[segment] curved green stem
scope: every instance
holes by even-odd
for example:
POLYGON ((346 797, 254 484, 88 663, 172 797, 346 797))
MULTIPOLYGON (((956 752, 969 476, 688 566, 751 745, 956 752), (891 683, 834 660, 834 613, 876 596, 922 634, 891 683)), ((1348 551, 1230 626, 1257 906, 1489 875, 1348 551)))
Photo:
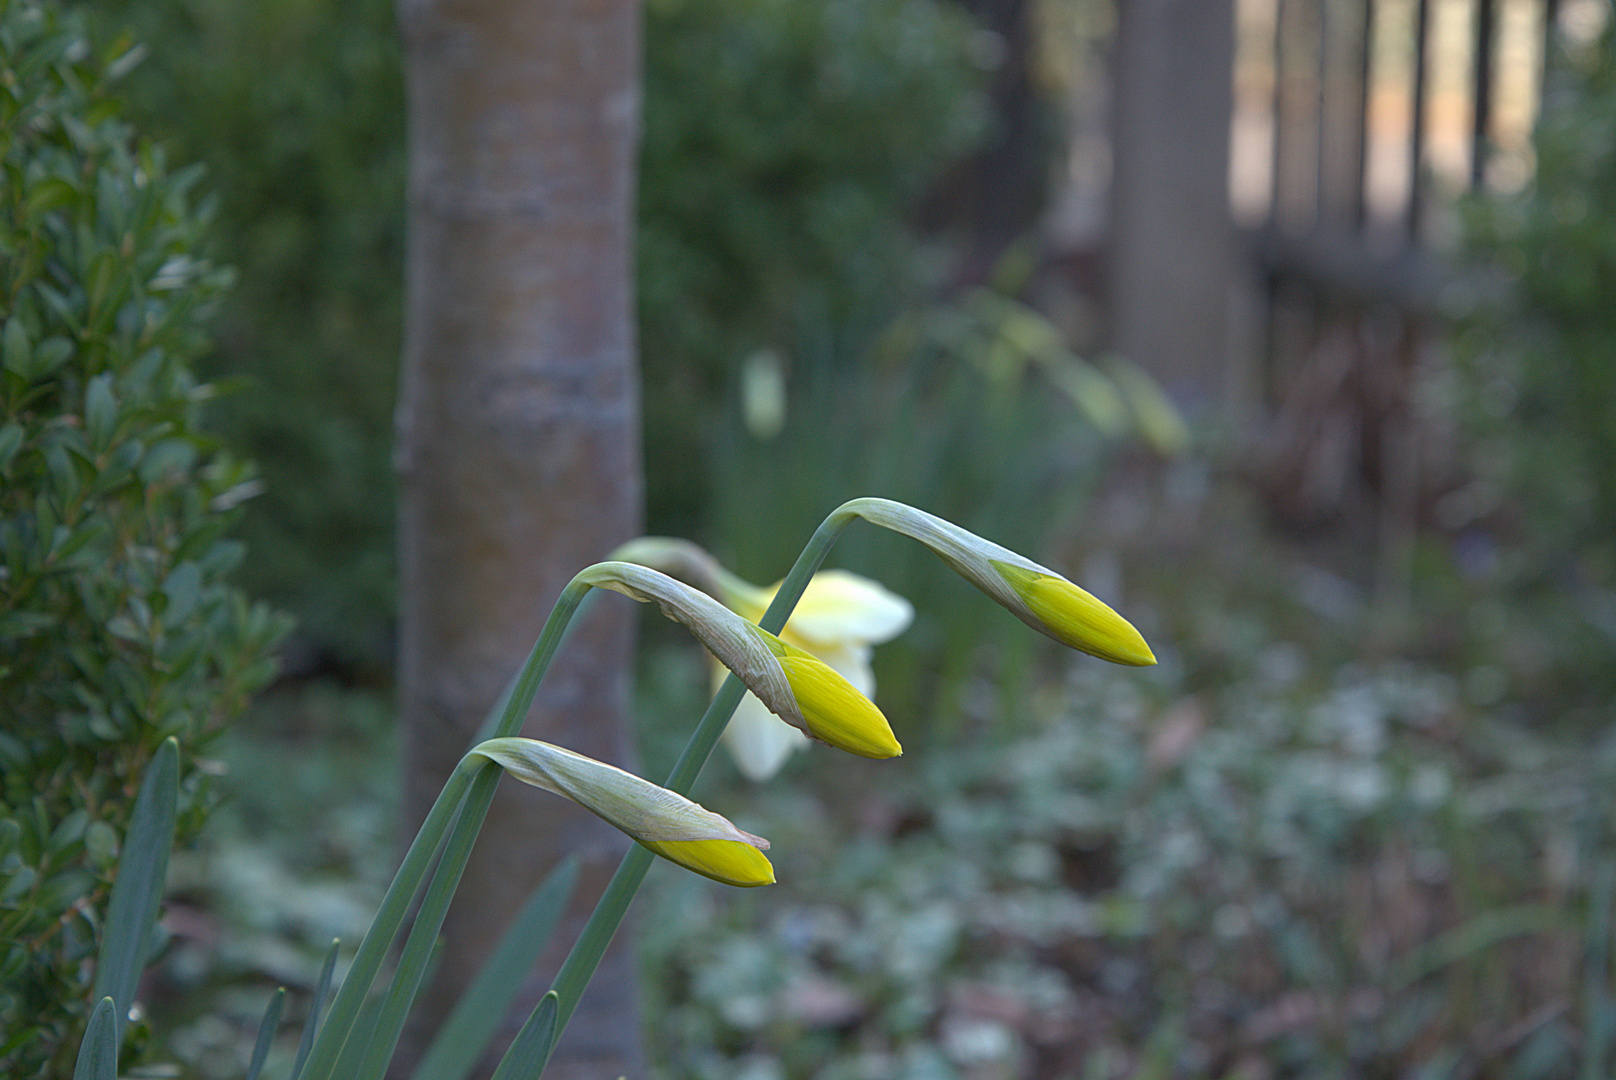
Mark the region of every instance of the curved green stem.
MULTIPOLYGON (((382 901, 314 1043, 302 1080, 328 1080, 389 948, 394 941, 449 826, 463 802, 468 803, 456 822, 456 832, 476 836, 492 798, 493 783, 473 801, 465 799, 473 778, 492 763, 481 757, 466 757, 457 765, 421 826, 382 901)), ((521 671, 482 725, 498 738, 518 731, 568 626, 591 587, 574 579, 563 589, 521 671)))
MULTIPOLYGON (((630 848, 605 890, 551 987, 559 997, 554 1038, 558 1038, 628 909, 652 861, 651 852, 636 844, 630 848)), ((781 585, 759 625, 771 633, 780 633, 807 585, 846 526, 858 515, 853 501, 838 508, 816 530, 781 585)), ((678 793, 688 795, 746 689, 736 675, 728 674, 697 726, 664 786, 678 793)))

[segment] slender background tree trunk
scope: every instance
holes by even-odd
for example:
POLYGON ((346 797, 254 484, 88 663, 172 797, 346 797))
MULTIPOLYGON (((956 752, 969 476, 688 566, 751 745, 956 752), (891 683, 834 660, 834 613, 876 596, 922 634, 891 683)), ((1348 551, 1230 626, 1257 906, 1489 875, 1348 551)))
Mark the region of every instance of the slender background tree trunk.
MULTIPOLYGON (((565 581, 638 531, 642 496, 631 298, 631 214, 639 99, 639 0, 400 0, 409 96, 410 185, 406 332, 396 445, 401 487, 400 713, 405 732, 405 834, 411 836, 482 719, 524 658, 565 581)), ((445 926, 444 958, 400 1058, 407 1068, 536 883, 568 851, 585 857, 582 896, 508 1026, 511 1035, 543 989, 626 843, 600 821, 554 797, 506 782, 501 788, 445 926)), ((626 764, 631 605, 601 602, 562 650, 527 721, 527 733, 606 760, 626 764)), ((621 936, 567 1031, 547 1078, 609 1077, 642 1073, 631 951, 621 936)))

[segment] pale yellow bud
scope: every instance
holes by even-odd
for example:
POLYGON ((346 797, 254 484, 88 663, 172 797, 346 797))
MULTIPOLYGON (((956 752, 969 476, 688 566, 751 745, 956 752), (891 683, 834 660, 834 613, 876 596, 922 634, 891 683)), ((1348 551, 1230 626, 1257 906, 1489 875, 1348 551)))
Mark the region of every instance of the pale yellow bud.
POLYGON ((517 779, 568 798, 602 818, 650 850, 693 871, 726 884, 748 887, 774 883, 773 867, 761 852, 769 847, 768 841, 740 830, 729 821, 681 795, 611 765, 538 740, 512 737, 487 740, 470 751, 495 762, 517 779))

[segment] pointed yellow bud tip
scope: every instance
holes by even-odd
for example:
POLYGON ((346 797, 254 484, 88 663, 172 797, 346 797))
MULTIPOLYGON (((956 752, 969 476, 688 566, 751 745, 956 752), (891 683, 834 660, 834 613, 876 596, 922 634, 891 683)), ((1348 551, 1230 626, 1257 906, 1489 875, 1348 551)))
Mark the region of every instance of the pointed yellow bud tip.
POLYGON ((876 759, 890 758, 902 755, 902 748, 882 712, 842 676, 817 658, 791 646, 782 644, 783 652, 777 657, 811 736, 857 756, 876 759))
POLYGON ((741 887, 755 887, 773 884, 776 880, 772 866, 763 852, 753 845, 739 841, 723 839, 638 841, 654 853, 702 875, 725 884, 741 887))
POLYGON ((1084 590, 1061 577, 1039 573, 1021 566, 994 560, 993 565, 1051 637, 1071 647, 1111 662, 1133 666, 1151 666, 1158 662, 1147 643, 1135 628, 1108 606, 1084 590))

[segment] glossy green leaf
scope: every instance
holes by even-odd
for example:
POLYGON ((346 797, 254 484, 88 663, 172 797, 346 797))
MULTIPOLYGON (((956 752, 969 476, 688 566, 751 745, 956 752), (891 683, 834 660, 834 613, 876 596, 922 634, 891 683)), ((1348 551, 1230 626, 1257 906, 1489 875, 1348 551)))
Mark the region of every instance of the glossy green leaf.
POLYGON ((33 357, 33 351, 26 328, 20 318, 13 317, 7 320, 3 334, 0 338, 0 356, 5 368, 26 379, 32 378, 31 366, 33 357))
POLYGON ((20 424, 12 422, 0 427, 0 473, 7 469, 24 439, 24 430, 20 424))
POLYGON ((112 376, 108 373, 103 373, 91 379, 86 392, 85 419, 87 433, 91 448, 97 452, 109 446, 117 421, 118 403, 112 389, 112 376))

